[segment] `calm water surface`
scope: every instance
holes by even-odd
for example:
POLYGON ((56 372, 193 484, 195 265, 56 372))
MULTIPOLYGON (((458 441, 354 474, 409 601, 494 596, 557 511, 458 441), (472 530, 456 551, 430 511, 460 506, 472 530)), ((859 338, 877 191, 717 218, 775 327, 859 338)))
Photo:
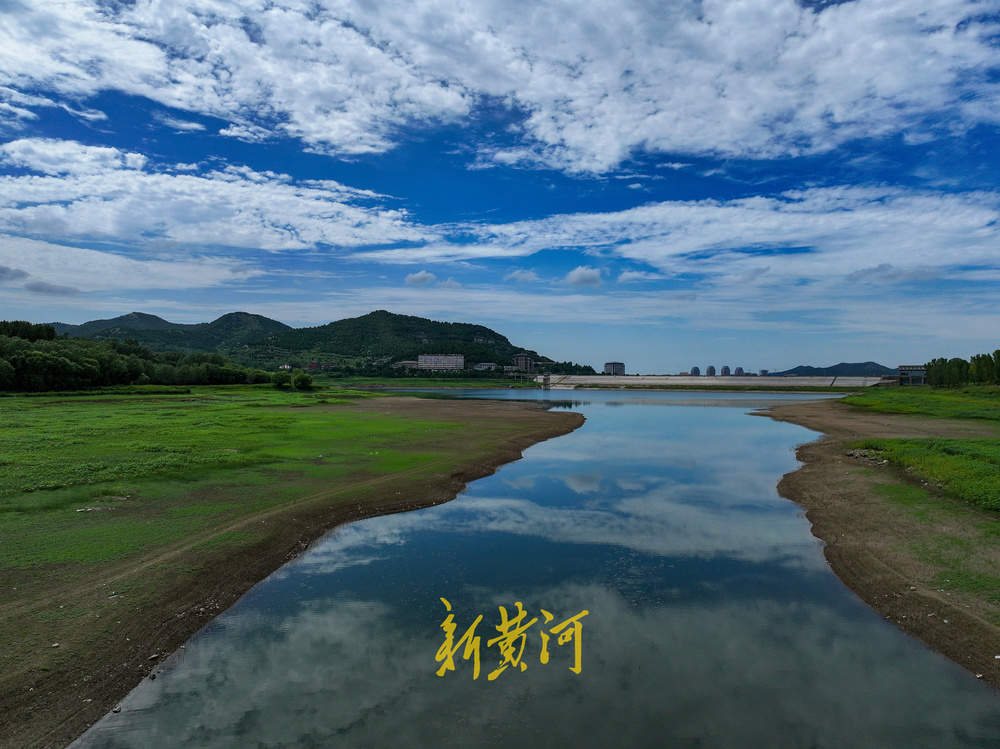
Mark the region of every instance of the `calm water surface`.
MULTIPOLYGON (((851 594, 829 570, 800 510, 774 491, 780 475, 795 468, 794 447, 817 436, 806 429, 747 414, 753 408, 803 395, 577 392, 566 395, 587 400, 567 406, 586 415, 587 423, 574 433, 531 447, 522 459, 469 486, 456 501, 419 511, 362 521, 339 528, 257 586, 168 660, 157 680, 145 682, 76 744, 81 747, 416 747, 535 746, 630 747, 1000 747, 1000 700, 995 692, 884 621, 851 594), (549 640, 550 662, 540 665, 538 623, 528 632, 523 671, 508 670, 489 682, 499 651, 485 642, 496 634, 500 604, 510 609, 521 600, 532 618, 545 608, 558 622, 586 609, 582 624, 582 673, 572 674, 573 644, 549 640), (460 636, 480 613, 482 672, 474 681, 472 664, 456 656, 455 671, 435 677, 445 609, 439 597, 450 600, 460 636)), ((473 391, 473 397, 543 397, 543 392, 473 391)))

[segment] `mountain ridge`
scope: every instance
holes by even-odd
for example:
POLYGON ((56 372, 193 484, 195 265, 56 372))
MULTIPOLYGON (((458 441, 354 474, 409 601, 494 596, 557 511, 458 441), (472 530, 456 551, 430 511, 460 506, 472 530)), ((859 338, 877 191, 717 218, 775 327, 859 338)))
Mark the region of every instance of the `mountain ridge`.
POLYGON ((853 376, 857 377, 890 376, 899 374, 897 369, 888 367, 872 361, 853 363, 843 362, 825 367, 814 367, 807 365, 800 365, 785 371, 773 372, 772 376, 853 376))
POLYGON ((419 354, 464 353, 468 362, 494 362, 507 365, 514 354, 525 353, 537 360, 552 361, 533 350, 516 346, 505 336, 485 326, 471 323, 442 322, 377 309, 363 316, 332 321, 323 325, 295 328, 263 316, 244 312, 228 313, 209 323, 173 323, 154 315, 136 312, 114 318, 90 321, 79 325, 52 323, 58 334, 99 340, 111 338, 134 339, 151 349, 224 354, 239 363, 263 366, 291 362, 301 365, 314 361, 351 366, 363 363, 395 361, 416 358, 419 354))

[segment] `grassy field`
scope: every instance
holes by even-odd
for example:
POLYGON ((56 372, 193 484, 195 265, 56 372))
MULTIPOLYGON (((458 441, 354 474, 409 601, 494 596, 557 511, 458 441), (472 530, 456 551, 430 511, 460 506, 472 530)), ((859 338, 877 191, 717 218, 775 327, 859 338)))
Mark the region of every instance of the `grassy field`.
MULTIPOLYGON (((268 386, 194 387, 171 393, 114 393, 0 398, 0 745, 30 746, 41 725, 79 726, 81 711, 103 711, 151 667, 150 653, 167 652, 332 523, 373 513, 405 509, 450 498, 464 479, 516 456, 525 445, 576 426, 577 415, 547 413, 521 405, 404 399, 368 392, 324 387, 311 392, 280 391, 268 386)), ((64 737, 40 741, 42 745, 64 745, 64 737)))
POLYGON ((878 412, 922 415, 941 418, 980 419, 1000 422, 1000 386, 970 386, 962 388, 932 388, 928 386, 870 388, 844 398, 844 403, 878 412))
MULTIPOLYGON (((936 389, 925 387, 877 388, 845 398, 843 402, 872 411, 928 417, 931 430, 935 419, 959 419, 996 424, 997 438, 920 438, 868 439, 851 444, 871 457, 901 468, 919 484, 878 484, 877 491, 926 530, 913 533, 912 555, 935 571, 931 584, 940 590, 963 593, 992 605, 1000 603, 1000 570, 995 561, 1000 554, 1000 512, 994 520, 991 515, 1000 509, 1000 387, 975 386, 958 389, 936 389)), ((1000 624, 1000 613, 987 607, 987 615, 994 624, 1000 624)))
MULTIPOLYGON (((955 498, 986 509, 1000 510, 1000 439, 871 439, 855 443, 852 447, 870 451, 873 457, 887 460, 892 464, 903 468, 918 478, 943 490, 955 498)), ((976 386, 959 389, 935 389, 928 387, 879 388, 844 398, 845 403, 876 412, 916 415, 933 418, 972 419, 995 423, 1000 438, 1000 387, 976 386)))

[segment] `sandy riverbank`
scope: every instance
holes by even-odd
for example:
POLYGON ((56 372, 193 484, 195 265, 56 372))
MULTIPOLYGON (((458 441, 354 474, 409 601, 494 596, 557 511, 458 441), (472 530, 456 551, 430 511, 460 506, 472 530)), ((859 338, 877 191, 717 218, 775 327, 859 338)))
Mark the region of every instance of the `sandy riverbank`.
POLYGON ((109 710, 145 677, 154 678, 158 663, 259 581, 304 550, 310 543, 338 524, 369 517, 435 505, 453 499, 468 482, 493 473, 501 465, 520 458, 524 448, 571 431, 584 423, 579 413, 545 411, 540 405, 521 402, 434 400, 400 397, 371 399, 327 408, 388 416, 394 419, 445 421, 456 426, 449 434, 421 446, 441 458, 416 470, 400 470, 378 475, 350 475, 317 493, 315 489, 279 506, 212 528, 210 532, 113 565, 96 566, 84 584, 21 585, 0 601, 9 664, 0 688, 0 747, 64 747, 109 710), (263 540, 226 556, 215 553, 207 565, 204 549, 220 538, 253 529, 263 540), (73 612, 74 620, 55 634, 37 632, 52 610, 73 612), (58 660, 44 661, 32 652, 43 647, 46 658, 57 653, 58 660), (175 577, 169 570, 191 569, 192 573, 175 577), (47 641, 59 637, 58 649, 47 641), (46 638, 42 646, 31 639, 46 638), (115 594, 129 589, 126 598, 115 594))
POLYGON ((833 400, 789 403, 772 407, 760 414, 824 433, 822 439, 799 446, 797 456, 804 466, 780 479, 778 493, 804 507, 814 535, 825 542, 824 553, 837 577, 887 619, 968 670, 972 674, 1000 689, 1000 608, 985 590, 979 593, 941 588, 942 565, 935 562, 933 552, 958 543, 981 569, 996 569, 1000 559, 995 544, 981 544, 983 529, 998 526, 996 513, 980 510, 942 495, 936 487, 924 485, 900 469, 850 453, 849 443, 866 438, 923 437, 998 437, 994 427, 988 423, 869 412, 833 400), (891 486, 919 486, 928 499, 916 513, 891 498, 891 486))

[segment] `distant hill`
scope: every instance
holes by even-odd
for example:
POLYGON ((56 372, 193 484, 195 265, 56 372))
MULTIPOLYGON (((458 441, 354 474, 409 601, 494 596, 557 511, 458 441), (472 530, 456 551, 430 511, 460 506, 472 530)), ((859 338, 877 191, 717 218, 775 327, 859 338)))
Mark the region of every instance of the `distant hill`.
POLYGON ((348 365, 416 359, 419 354, 464 353, 468 362, 494 362, 508 365, 515 353, 526 353, 538 361, 552 361, 534 351, 515 346, 503 335, 482 325, 442 322, 378 310, 360 317, 345 319, 314 327, 294 328, 263 316, 240 312, 227 314, 210 323, 190 324, 172 323, 157 316, 136 312, 110 319, 93 321, 78 325, 53 323, 57 333, 72 337, 134 339, 151 349, 224 354, 239 363, 267 367, 287 362, 302 365, 314 360, 348 365))
POLYGON ((189 327, 183 325, 169 322, 157 316, 138 312, 134 312, 114 318, 91 321, 80 325, 74 325, 57 322, 52 324, 56 331, 57 335, 67 334, 71 337, 91 337, 108 329, 131 330, 168 330, 166 329, 189 327))
MULTIPOLYGON (((401 360, 416 359, 419 354, 463 353, 469 361, 508 363, 513 355, 527 350, 513 344, 503 335, 487 327, 468 323, 439 322, 419 317, 394 314, 384 310, 378 310, 360 317, 341 320, 317 327, 294 329, 269 337, 265 343, 274 347, 296 352, 328 353, 348 357, 401 360)), ((526 352, 536 359, 545 359, 532 350, 526 352)))
POLYGON ((71 337, 102 339, 135 339, 147 347, 158 350, 173 350, 191 352, 219 353, 292 329, 283 323, 258 315, 241 312, 229 313, 209 323, 189 324, 172 323, 154 315, 134 312, 116 318, 91 321, 81 325, 53 324, 58 334, 66 334, 71 337))
POLYGON ((797 376, 854 376, 858 377, 891 376, 899 374, 896 369, 883 366, 875 362, 870 361, 859 363, 840 363, 826 367, 815 367, 803 365, 781 372, 770 373, 774 376, 792 375, 797 376))

